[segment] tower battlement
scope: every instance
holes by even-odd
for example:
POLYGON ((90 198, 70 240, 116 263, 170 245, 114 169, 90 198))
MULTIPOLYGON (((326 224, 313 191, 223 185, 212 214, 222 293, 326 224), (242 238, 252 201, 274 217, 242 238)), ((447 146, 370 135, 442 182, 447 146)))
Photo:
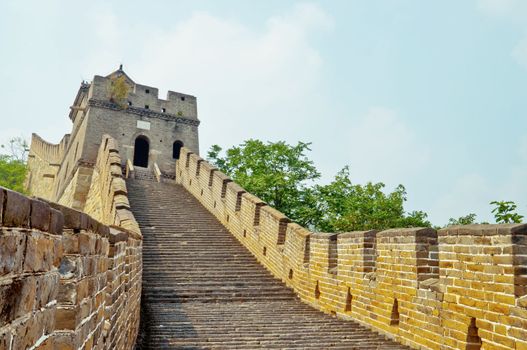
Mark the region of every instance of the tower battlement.
POLYGON ((126 107, 132 107, 136 109, 143 109, 167 115, 167 116, 187 118, 193 120, 197 120, 197 104, 196 97, 191 95, 172 91, 168 91, 166 99, 159 98, 159 89, 155 87, 135 83, 123 71, 117 71, 105 77, 96 75, 89 87, 88 98, 106 102, 111 94, 110 89, 112 79, 117 76, 125 76, 126 83, 130 86, 130 90, 126 99, 126 107))

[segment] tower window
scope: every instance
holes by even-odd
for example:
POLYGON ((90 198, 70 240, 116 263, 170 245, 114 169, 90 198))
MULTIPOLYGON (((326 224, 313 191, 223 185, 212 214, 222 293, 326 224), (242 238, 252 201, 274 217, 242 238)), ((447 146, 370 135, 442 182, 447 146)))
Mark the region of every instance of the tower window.
POLYGON ((185 97, 183 96, 181 96, 181 101, 185 101, 185 97))
POLYGON ((132 106, 132 102, 130 101, 127 102, 128 106, 132 106))
POLYGON ((145 109, 149 109, 149 105, 145 105, 145 109))
POLYGON ((164 113, 166 112, 166 108, 161 108, 161 112, 164 113))
POLYGON ((146 94, 149 94, 150 92, 149 88, 148 90, 147 88, 145 91, 146 94))

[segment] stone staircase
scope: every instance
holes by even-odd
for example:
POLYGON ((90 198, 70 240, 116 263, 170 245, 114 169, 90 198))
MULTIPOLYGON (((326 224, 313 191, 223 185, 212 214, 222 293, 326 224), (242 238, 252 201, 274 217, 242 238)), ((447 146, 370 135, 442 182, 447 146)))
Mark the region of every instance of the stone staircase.
POLYGON ((134 167, 134 178, 138 180, 151 181, 155 181, 155 176, 152 170, 153 169, 135 166, 134 167))
POLYGON ((322 313, 303 303, 292 292, 260 265, 252 255, 190 194, 182 186, 136 179, 128 179, 129 196, 134 214, 140 225, 144 237, 143 254, 143 280, 141 329, 137 348, 144 349, 407 349, 354 322, 343 321, 322 313))

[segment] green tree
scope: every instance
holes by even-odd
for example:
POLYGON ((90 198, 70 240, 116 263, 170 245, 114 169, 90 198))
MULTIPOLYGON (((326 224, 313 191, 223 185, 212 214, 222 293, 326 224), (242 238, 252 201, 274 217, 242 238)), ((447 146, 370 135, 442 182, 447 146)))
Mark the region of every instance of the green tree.
POLYGON ((522 223, 523 216, 515 212, 517 205, 512 201, 493 201, 489 203, 496 206, 492 211, 497 223, 522 223))
POLYGON ((257 140, 247 140, 242 144, 226 150, 225 156, 221 156, 222 148, 217 145, 212 146, 208 154, 208 159, 220 169, 248 191, 256 195, 267 203, 302 225, 311 226, 314 221, 313 217, 316 213, 316 196, 311 185, 320 176, 312 161, 307 158, 305 153, 310 150, 310 144, 301 142, 293 146, 289 145, 284 142, 267 143, 257 140))
POLYGON ((393 192, 386 194, 383 190, 386 186, 382 183, 368 183, 364 185, 353 184, 350 179, 349 167, 345 166, 336 176, 333 182, 327 185, 317 186, 319 195, 319 210, 321 214, 316 225, 321 231, 336 232, 403 227, 431 227, 430 223, 427 219, 427 214, 421 211, 414 211, 410 213, 406 213, 403 205, 406 200, 406 191, 403 185, 398 185, 393 192))
POLYGON ((311 229, 331 232, 402 227, 430 226, 426 213, 419 211, 405 213, 403 204, 406 200, 406 190, 401 184, 391 193, 385 194, 383 190, 385 186, 381 183, 369 183, 363 186, 350 183, 349 167, 343 168, 336 176, 334 181, 327 185, 317 185, 313 182, 319 179, 320 175, 313 162, 305 156, 311 144, 299 142, 295 147, 282 142, 266 143, 256 140, 248 140, 241 145, 227 150, 222 157, 222 148, 217 145, 212 146, 208 154, 209 160, 248 191, 256 195, 298 223, 311 229))
POLYGON ((27 170, 26 163, 28 148, 27 142, 23 138, 17 137, 9 141, 8 145, 1 145, 0 147, 3 151, 7 151, 8 154, 0 154, 0 186, 6 187, 15 191, 25 193, 24 184, 27 170))
POLYGON ((476 222, 476 214, 472 213, 469 214, 465 216, 462 216, 456 219, 452 218, 450 218, 448 223, 446 226, 462 225, 466 225, 475 224, 476 222))

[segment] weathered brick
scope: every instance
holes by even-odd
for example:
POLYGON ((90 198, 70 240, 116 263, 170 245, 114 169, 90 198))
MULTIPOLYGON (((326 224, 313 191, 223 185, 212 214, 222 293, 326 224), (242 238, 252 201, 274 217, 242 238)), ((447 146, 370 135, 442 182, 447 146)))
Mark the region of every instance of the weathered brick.
POLYGON ((0 233, 0 276, 10 273, 22 273, 25 248, 26 241, 26 237, 23 232, 15 230, 13 232, 0 233))
POLYGON ((58 235, 62 235, 63 231, 64 223, 64 219, 63 215, 60 211, 51 208, 50 211, 50 228, 49 232, 52 234, 58 235))
POLYGON ((48 232, 50 228, 50 223, 51 215, 50 208, 48 204, 37 200, 31 200, 31 217, 30 219, 32 228, 35 228, 45 232, 48 232))
POLYGON ((29 222, 31 203, 30 199, 16 192, 15 192, 6 189, 5 193, 7 198, 5 202, 5 210, 3 214, 3 225, 9 227, 29 227, 29 222))

